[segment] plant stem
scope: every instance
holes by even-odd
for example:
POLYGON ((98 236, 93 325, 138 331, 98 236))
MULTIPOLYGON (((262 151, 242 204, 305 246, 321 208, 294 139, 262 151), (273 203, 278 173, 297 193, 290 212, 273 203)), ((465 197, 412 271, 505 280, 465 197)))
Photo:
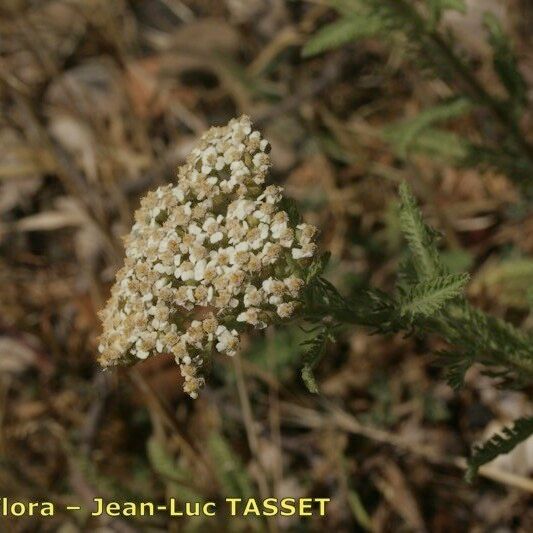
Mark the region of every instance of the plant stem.
POLYGON ((456 74, 472 97, 481 105, 488 109, 493 116, 508 133, 529 163, 533 166, 533 146, 528 142, 516 121, 508 112, 506 108, 485 89, 469 68, 454 52, 450 46, 436 30, 428 30, 427 23, 417 10, 404 0, 394 0, 387 3, 392 7, 402 11, 405 16, 413 22, 414 29, 419 35, 423 44, 427 41, 436 48, 446 63, 456 74))

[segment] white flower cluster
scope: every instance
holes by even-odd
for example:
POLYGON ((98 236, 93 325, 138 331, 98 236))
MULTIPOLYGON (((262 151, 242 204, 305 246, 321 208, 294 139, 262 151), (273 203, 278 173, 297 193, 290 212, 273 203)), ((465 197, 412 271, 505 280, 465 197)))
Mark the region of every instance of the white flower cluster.
POLYGON ((102 312, 103 333, 100 339, 99 360, 104 367, 133 362, 158 353, 173 353, 184 378, 184 390, 194 399, 204 381, 200 371, 204 358, 214 352, 234 356, 239 345, 240 333, 247 327, 263 328, 272 323, 288 319, 294 314, 304 282, 301 275, 318 249, 314 241, 316 228, 308 224, 295 224, 281 207, 282 187, 263 185, 270 165, 269 145, 253 127, 247 116, 229 121, 228 126, 211 128, 202 138, 178 172, 178 184, 159 187, 142 199, 131 233, 125 238, 126 252, 125 265, 119 270, 110 298, 102 312))

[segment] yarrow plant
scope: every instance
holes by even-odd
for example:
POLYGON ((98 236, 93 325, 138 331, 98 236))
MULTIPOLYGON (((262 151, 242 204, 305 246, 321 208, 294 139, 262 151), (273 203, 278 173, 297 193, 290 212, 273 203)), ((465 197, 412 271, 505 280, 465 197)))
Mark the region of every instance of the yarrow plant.
POLYGON ((264 184, 270 167, 269 145, 253 127, 247 115, 231 120, 226 127, 214 127, 204 134, 184 165, 179 168, 177 183, 160 187, 143 198, 130 234, 125 239, 126 257, 124 266, 118 271, 110 298, 101 314, 103 328, 99 348, 99 361, 103 367, 132 363, 160 353, 172 353, 184 379, 184 391, 195 399, 204 383, 201 368, 205 360, 216 353, 233 356, 238 349, 241 333, 250 328, 262 329, 271 324, 290 320, 297 312, 300 294, 305 284, 305 271, 318 251, 314 241, 317 231, 314 226, 300 222, 286 210, 282 187, 264 184))
MULTIPOLYGON (((305 342, 302 377, 310 391, 319 392, 313 372, 327 351, 327 346, 345 326, 365 326, 377 333, 407 332, 421 335, 432 333, 444 337, 450 348, 439 353, 451 387, 462 387, 467 370, 474 364, 482 364, 491 374, 523 387, 533 382, 533 340, 529 334, 468 304, 463 294, 469 274, 449 272, 438 251, 439 234, 426 224, 406 183, 400 187, 399 220, 411 254, 400 271, 395 292, 387 294, 370 286, 346 299, 322 275, 328 255, 318 256, 315 227, 301 222, 296 209, 283 197, 282 187, 264 184, 270 167, 269 145, 253 127, 245 115, 224 127, 212 127, 202 138, 178 172, 177 183, 161 187, 143 197, 131 232, 125 239, 126 257, 101 316, 103 323, 99 361, 103 367, 128 364, 162 353, 173 354, 184 379, 184 391, 195 399, 205 380, 201 372, 205 361, 217 354, 235 356, 242 332, 299 318, 311 324, 312 337, 305 342)), ((473 479, 479 467, 501 453, 505 453, 533 433, 533 417, 519 419, 514 426, 475 449, 469 464, 468 477, 473 479)))
MULTIPOLYGON (((448 165, 476 168, 477 172, 490 168, 506 174, 522 193, 520 210, 531 204, 533 196, 533 148, 527 130, 528 86, 512 41, 495 14, 488 11, 481 17, 491 55, 494 78, 482 79, 476 74, 479 57, 470 53, 454 30, 450 11, 466 13, 471 2, 464 0, 324 0, 338 15, 336 20, 320 28, 303 47, 303 55, 308 57, 369 38, 378 40, 424 71, 424 77, 436 78, 448 88, 448 97, 424 109, 417 115, 389 125, 380 132, 382 137, 400 159, 409 159, 411 154, 425 154, 448 165), (475 137, 460 135, 445 124, 451 120, 467 117, 477 128, 475 137)), ((406 184, 401 187, 400 225, 409 246, 410 254, 399 273, 395 294, 389 295, 370 288, 348 302, 338 297, 333 287, 322 284, 328 297, 327 311, 340 322, 369 326, 376 332, 437 333, 447 341, 449 348, 439 354, 449 384, 454 388, 462 387, 467 370, 475 364, 482 365, 490 376, 499 378, 501 386, 530 387, 533 382, 533 337, 526 321, 521 328, 483 312, 466 301, 463 291, 469 275, 449 271, 438 250, 438 234, 425 223, 406 184)), ((510 450, 533 434, 533 416, 520 419, 482 445, 474 447, 466 478, 472 479, 481 465, 510 450)), ((325 341, 330 338, 331 328, 322 326, 310 346, 302 376, 316 390, 312 372, 325 350, 325 341)), ((323 312, 323 305, 312 311, 317 318, 323 312)), ((478 17, 473 12, 468 25, 478 17)))

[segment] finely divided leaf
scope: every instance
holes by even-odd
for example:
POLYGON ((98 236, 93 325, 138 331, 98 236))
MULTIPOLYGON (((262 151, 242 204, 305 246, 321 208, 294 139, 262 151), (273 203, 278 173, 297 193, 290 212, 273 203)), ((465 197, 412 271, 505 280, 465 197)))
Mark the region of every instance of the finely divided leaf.
POLYGON ((417 316, 430 316, 438 311, 449 301, 462 294, 464 288, 469 278, 469 274, 449 274, 422 281, 405 289, 400 299, 400 305, 399 310, 401 316, 413 319, 417 316))
POLYGON ((390 143, 397 154, 401 157, 406 157, 411 153, 415 153, 424 154, 442 161, 457 164, 463 164, 471 155, 473 148, 472 144, 468 139, 453 132, 442 129, 430 127, 424 129, 420 134, 413 138, 408 147, 405 143, 401 132, 390 130, 386 133, 386 140, 390 143))
POLYGON ((465 377, 467 372, 474 362, 475 354, 468 353, 467 351, 447 350, 441 350, 438 354, 439 357, 437 363, 439 366, 444 368, 444 375, 447 382, 450 387, 455 390, 458 390, 464 386, 465 377))
POLYGON ((331 49, 337 48, 355 40, 373 36, 386 29, 386 23, 383 18, 372 14, 367 14, 360 13, 342 18, 320 29, 308 42, 303 49, 302 53, 304 57, 309 57, 331 49))
POLYGON ((519 419, 514 422, 513 426, 503 428, 502 432, 494 435, 487 441, 481 445, 474 447, 472 455, 468 461, 468 468, 465 477, 468 482, 472 482, 475 478, 480 467, 496 458, 497 456, 508 453, 513 450, 516 446, 530 437, 533 433, 533 417, 525 417, 519 419))
POLYGON ((484 22, 489 34, 489 42, 493 50, 493 62, 494 68, 500 80, 505 87, 509 95, 511 102, 517 106, 523 106, 527 98, 527 85, 522 75, 518 69, 518 63, 508 38, 504 32, 497 17, 491 13, 486 13, 484 17, 484 22))
POLYGON ((441 151, 443 155, 451 155, 458 159, 467 155, 461 145, 462 139, 456 135, 452 134, 445 136, 447 132, 430 127, 434 125, 469 113, 473 107, 469 99, 460 97, 422 111, 415 117, 390 126, 383 131, 384 138, 391 143, 400 156, 405 157, 411 149, 417 149, 422 152, 426 146, 426 151, 441 151), (424 137, 427 132, 430 140, 424 143, 424 137), (436 137, 438 142, 431 143, 432 137, 436 137))
POLYGON ((426 225, 423 220, 421 213, 417 206, 414 198, 407 184, 402 182, 399 191, 401 199, 400 212, 400 223, 402 231, 409 245, 413 258, 413 264, 420 279, 426 279, 435 277, 443 273, 444 268, 441 264, 436 245, 437 233, 426 225))

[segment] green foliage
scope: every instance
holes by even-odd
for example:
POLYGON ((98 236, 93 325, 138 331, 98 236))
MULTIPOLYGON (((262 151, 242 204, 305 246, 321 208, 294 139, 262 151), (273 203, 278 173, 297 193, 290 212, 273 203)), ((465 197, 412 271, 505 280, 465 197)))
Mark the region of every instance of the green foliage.
MULTIPOLYGON (((449 274, 440 258, 436 245, 435 232, 426 225, 412 195, 404 183, 400 188, 401 204, 400 213, 401 225, 412 255, 411 260, 419 280, 400 287, 399 310, 393 308, 393 313, 399 314, 396 324, 399 328, 412 327, 421 332, 431 332, 439 334, 452 345, 452 349, 440 352, 440 364, 444 367, 446 380, 455 390, 463 386, 466 372, 476 362, 484 365, 493 376, 510 380, 517 386, 533 381, 533 339, 507 322, 486 314, 470 305, 459 296, 469 278, 466 274, 449 274), (400 320, 406 317, 410 320, 408 324, 400 320)), ((496 437, 483 446, 477 449, 470 463, 469 475, 471 479, 479 466, 499 454, 510 450, 526 436, 526 423, 518 421, 515 430, 505 432, 506 438, 496 437)))
POLYGON ((328 342, 335 340, 329 327, 325 325, 320 328, 319 332, 315 337, 301 344, 307 348, 303 356, 303 366, 301 374, 303 381, 310 392, 314 393, 318 393, 319 391, 313 372, 314 369, 325 355, 328 342))
POLYGON ((450 343, 478 354, 478 360, 487 365, 502 365, 518 373, 518 377, 531 379, 533 375, 533 342, 529 336, 504 320, 491 316, 473 307, 464 301, 462 304, 451 308, 446 317, 446 328, 444 332, 445 337, 450 343))
MULTIPOLYGON (((385 334, 401 331, 423 335, 429 333, 439 335, 450 344, 450 349, 439 352, 439 363, 450 386, 457 389, 463 386, 466 372, 474 364, 482 364, 488 375, 505 381, 506 385, 518 387, 533 382, 533 338, 506 321, 489 315, 467 303, 462 293, 470 275, 460 272, 450 273, 437 248, 438 233, 426 224, 409 188, 404 182, 399 189, 401 201, 399 211, 401 229, 408 244, 410 256, 400 273, 396 297, 392 297, 376 289, 369 289, 359 293, 349 300, 342 297, 331 283, 318 276, 314 278, 305 301, 306 319, 315 324, 315 336, 305 343, 307 347, 302 374, 304 381, 311 392, 319 392, 312 372, 325 355, 328 343, 334 339, 342 324, 352 324, 370 327, 373 331, 385 334)), ((507 439, 498 438, 479 448, 472 463, 473 470, 500 450, 508 450, 525 435, 523 423, 517 423, 516 432, 506 433, 507 439)))
POLYGON ((309 57, 354 41, 362 38, 374 36, 385 30, 386 24, 379 15, 358 13, 341 19, 324 27, 315 35, 310 40, 303 49, 303 53, 304 57, 309 57))
POLYGON ((185 467, 180 465, 165 447, 163 442, 154 435, 147 441, 147 455, 150 463, 154 471, 159 475, 166 486, 167 492, 170 496, 174 497, 183 502, 202 502, 205 500, 198 491, 191 484, 193 478, 190 471, 185 467))
POLYGON ((281 380, 291 375, 294 370, 294 353, 298 352, 301 344, 307 337, 301 329, 295 326, 290 327, 281 328, 272 336, 268 335, 257 339, 254 345, 254 349, 249 356, 251 361, 260 368, 271 373, 281 380))
POLYGON ((464 115, 471 111, 472 107, 471 100, 464 98, 457 98, 425 110, 418 114, 415 118, 395 124, 383 130, 384 137, 401 157, 406 157, 410 151, 420 151, 459 161, 465 158, 468 153, 465 140, 450 132, 432 127, 436 124, 464 115))
POLYGON ((226 439, 219 433, 212 433, 208 442, 208 447, 213 463, 217 478, 221 487, 223 494, 229 497, 239 497, 245 499, 254 497, 254 492, 252 483, 244 466, 237 455, 233 451, 226 439))
POLYGON ((404 142, 402 130, 394 130, 394 126, 384 131, 384 138, 388 141, 399 156, 405 158, 412 153, 424 154, 442 161, 447 161, 459 164, 466 162, 471 155, 472 145, 468 140, 452 132, 440 129, 430 127, 426 128, 410 140, 408 145, 404 142))
POLYGON ((425 224, 411 192, 406 184, 402 183, 399 190, 401 200, 400 213, 400 222, 402 231, 409 245, 412 256, 414 266, 420 279, 431 279, 444 273, 438 254, 437 245, 438 233, 425 224))
POLYGON ((519 444, 529 438, 533 433, 533 417, 525 417, 516 420, 511 427, 505 427, 502 432, 496 434, 483 444, 474 447, 472 455, 468 461, 468 468, 465 477, 468 482, 472 482, 475 478, 480 467, 496 458, 497 456, 508 453, 512 450, 519 444))
POLYGON ((472 365, 474 361, 474 356, 467 351, 443 350, 438 353, 439 357, 438 364, 444 368, 444 376, 449 386, 455 390, 458 390, 464 386, 464 384, 466 373, 472 365))
POLYGON ((506 89, 509 97, 510 103, 517 108, 524 107, 527 97, 527 85, 522 75, 519 71, 516 57, 513 52, 511 45, 498 20, 492 13, 485 13, 484 22, 489 34, 489 42, 493 51, 493 61, 494 69, 500 80, 506 89))
MULTIPOLYGON (((533 343, 531 338, 507 322, 491 316, 471 306, 462 299, 457 299, 468 279, 466 275, 450 275, 440 258, 436 243, 436 232, 424 223, 422 216, 411 193, 406 184, 401 184, 400 189, 401 202, 400 213, 401 227, 409 246, 411 254, 411 262, 418 277, 416 282, 411 281, 407 287, 400 285, 399 311, 395 310, 401 318, 408 317, 409 322, 422 331, 436 331, 463 353, 476 354, 476 360, 488 366, 503 366, 519 373, 527 372, 529 376, 533 376, 533 343), (416 317, 414 311, 418 306, 421 310, 416 317)), ((405 323, 400 323, 400 327, 406 327, 405 323)))
POLYGON ((438 333, 454 348, 449 352, 457 355, 449 358, 450 368, 445 370, 452 385, 457 386, 462 382, 464 374, 470 365, 477 362, 494 372, 506 371, 506 377, 513 378, 518 385, 533 378, 533 341, 530 336, 507 322, 473 307, 464 300, 463 290, 469 278, 465 273, 450 273, 441 258, 437 246, 438 233, 426 224, 411 192, 405 183, 400 188, 401 204, 399 208, 401 228, 409 247, 410 257, 400 273, 396 297, 392 297, 376 289, 369 289, 360 292, 350 300, 343 298, 331 283, 319 276, 314 280, 305 299, 306 319, 319 325, 317 338, 308 342, 309 347, 305 372, 307 378, 323 355, 327 334, 331 335, 331 328, 344 324, 355 324, 367 326, 380 333, 390 333, 403 330, 420 333, 438 333))
POLYGON ((328 3, 342 15, 338 20, 323 27, 312 37, 304 47, 302 52, 305 58, 366 38, 378 36, 382 39, 390 41, 396 31, 400 30, 409 31, 413 30, 413 20, 408 17, 402 8, 398 9, 399 5, 397 0, 374 1, 370 0, 353 0, 349 2, 332 1, 328 3))
POLYGON ((357 522, 364 530, 369 531, 373 531, 372 523, 370 517, 367 512, 359 495, 355 490, 349 490, 347 496, 347 500, 351 511, 354 517, 357 522))
POLYGON ((494 95, 492 87, 485 87, 472 71, 469 58, 458 47, 453 34, 438 28, 444 11, 453 10, 465 13, 465 0, 426 0, 425 5, 413 0, 368 0, 332 1, 328 3, 341 14, 341 18, 319 30, 304 47, 304 55, 309 56, 369 37, 378 36, 381 42, 388 43, 395 49, 403 47, 404 55, 431 75, 439 78, 450 87, 455 97, 448 102, 439 103, 421 112, 419 116, 386 128, 382 134, 398 155, 405 158, 411 153, 422 153, 456 165, 475 167, 492 167, 507 174, 510 178, 518 183, 528 197, 533 194, 533 147, 520 127, 520 120, 527 103, 527 86, 519 70, 517 60, 509 40, 495 16, 487 12, 484 19, 493 53, 493 68, 507 92, 508 98, 504 101, 494 95), (476 143, 436 125, 480 107, 484 110, 484 127, 480 129, 481 141, 476 143), (485 127, 488 120, 491 128, 485 127))
MULTIPOLYGON (((398 157, 405 159, 416 153, 426 154, 445 163, 482 169, 493 168, 505 173, 518 184, 527 199, 533 195, 533 149, 521 127, 521 116, 527 104, 527 88, 509 39, 495 16, 489 13, 484 18, 488 41, 493 52, 493 68, 508 96, 503 99, 493 93, 493 87, 485 87, 472 70, 470 60, 464 50, 460 50, 452 32, 446 30, 439 23, 446 10, 466 11, 465 0, 330 0, 329 4, 341 15, 339 19, 318 31, 305 46, 304 55, 309 56, 369 37, 379 37, 381 42, 402 46, 406 57, 448 86, 454 96, 425 109, 413 118, 396 123, 383 130, 382 136, 398 157), (448 122, 468 116, 470 124, 484 119, 475 141, 449 130, 448 122)), ((473 364, 481 365, 485 373, 499 380, 505 386, 520 387, 533 382, 533 337, 506 321, 488 314, 468 304, 463 291, 470 277, 439 253, 439 234, 425 223, 413 195, 405 183, 400 188, 399 223, 410 251, 399 272, 395 295, 391 296, 375 288, 359 292, 350 299, 343 298, 320 274, 315 275, 305 302, 307 320, 318 325, 316 337, 309 341, 302 374, 311 391, 318 391, 312 372, 324 355, 331 334, 324 325, 325 318, 337 328, 344 324, 366 326, 376 333, 388 334, 402 331, 420 336, 428 334, 439 335, 450 346, 438 354, 445 378, 455 390, 463 386, 466 373, 473 364)), ((506 453, 533 431, 533 419, 523 419, 482 446, 477 447, 469 464, 468 478, 472 479, 478 467, 501 453, 506 453)), ((506 285, 510 278, 515 301, 519 301, 521 310, 533 301, 530 279, 530 261, 522 261, 496 271, 485 274, 487 282, 506 285)))
POLYGON ((460 295, 469 278, 469 274, 447 274, 449 275, 438 276, 412 285, 403 290, 399 302, 399 311, 401 316, 413 320, 417 317, 422 316, 429 316, 440 310, 446 303, 460 295))
POLYGON ((440 255, 440 259, 446 270, 453 273, 458 273, 463 272, 471 268, 474 262, 474 257, 472 253, 465 249, 454 249, 452 250, 443 250, 440 255))

